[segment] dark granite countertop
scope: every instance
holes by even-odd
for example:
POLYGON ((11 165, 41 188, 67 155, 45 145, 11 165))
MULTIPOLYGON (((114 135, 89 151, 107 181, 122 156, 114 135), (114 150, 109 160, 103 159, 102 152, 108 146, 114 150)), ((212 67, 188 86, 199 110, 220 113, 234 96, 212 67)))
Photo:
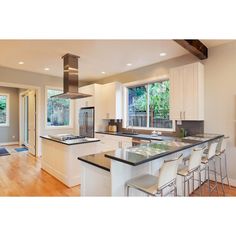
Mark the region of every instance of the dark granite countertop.
POLYGON ((104 153, 94 154, 82 157, 78 157, 78 160, 82 161, 95 166, 103 169, 107 171, 110 171, 110 163, 111 163, 110 159, 105 157, 105 154, 110 152, 108 152, 104 153))
POLYGON ((84 144, 94 142, 98 142, 101 140, 94 138, 89 138, 81 139, 77 139, 62 141, 54 139, 48 136, 40 136, 41 138, 49 140, 55 142, 67 145, 73 145, 84 144))
POLYGON ((111 152, 105 154, 105 156, 111 159, 125 163, 130 165, 135 166, 154 160, 170 154, 172 154, 186 149, 212 141, 223 137, 223 135, 213 134, 201 134, 201 135, 185 137, 184 139, 176 138, 173 140, 161 141, 157 141, 152 143, 146 144, 142 144, 138 146, 125 148, 126 149, 118 149, 111 152))
POLYGON ((105 134, 119 136, 135 138, 150 140, 155 140, 160 141, 165 140, 163 141, 168 140, 174 140, 175 138, 176 137, 160 136, 155 135, 149 134, 151 135, 145 134, 129 134, 121 132, 114 132, 102 131, 100 132, 101 131, 95 133, 101 134, 105 134))

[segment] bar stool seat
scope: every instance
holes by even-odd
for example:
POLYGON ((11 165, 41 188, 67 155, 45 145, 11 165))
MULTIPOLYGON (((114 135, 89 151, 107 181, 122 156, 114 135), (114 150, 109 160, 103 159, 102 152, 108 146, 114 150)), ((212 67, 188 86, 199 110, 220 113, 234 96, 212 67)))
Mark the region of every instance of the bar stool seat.
POLYGON ((177 170, 178 175, 185 176, 187 176, 189 172, 188 170, 188 166, 181 164, 180 164, 178 168, 178 172, 177 170))
POLYGON ((155 196, 160 190, 158 186, 158 177, 148 174, 140 176, 139 176, 130 180, 128 184, 130 188, 131 187, 137 189, 146 193, 150 195, 151 195, 155 196))

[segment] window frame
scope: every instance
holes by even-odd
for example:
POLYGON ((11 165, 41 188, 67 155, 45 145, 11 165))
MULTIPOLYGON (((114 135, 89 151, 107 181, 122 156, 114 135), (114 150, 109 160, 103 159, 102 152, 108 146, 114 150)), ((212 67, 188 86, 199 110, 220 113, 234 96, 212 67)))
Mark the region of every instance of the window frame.
POLYGON ((69 115, 70 115, 69 120, 69 125, 63 126, 48 126, 47 121, 47 117, 48 115, 47 110, 48 94, 48 90, 57 90, 63 93, 63 89, 61 87, 57 87, 47 86, 45 88, 45 128, 46 130, 63 129, 73 129, 74 127, 74 109, 72 109, 74 105, 74 103, 70 98, 70 102, 69 115))
POLYGON ((10 94, 6 93, 0 93, 0 96, 6 96, 6 123, 2 124, 0 124, 0 127, 9 127, 10 125, 10 94))
MULTIPOLYGON (((126 125, 128 124, 128 89, 132 87, 135 87, 147 85, 153 83, 169 80, 169 75, 162 75, 164 76, 150 78, 145 80, 140 81, 136 81, 124 84, 124 90, 123 92, 124 96, 123 105, 124 103, 124 107, 123 114, 124 112, 123 126, 122 124, 123 128, 131 127, 126 125)), ((176 130, 175 122, 176 121, 172 120, 172 128, 163 128, 149 127, 149 115, 147 118, 147 126, 145 127, 133 126, 134 129, 141 130, 150 130, 171 132, 175 132, 176 130)), ((147 100, 149 104, 149 102, 149 88, 147 94, 147 100)), ((149 105, 147 107, 147 114, 149 114, 149 105)))

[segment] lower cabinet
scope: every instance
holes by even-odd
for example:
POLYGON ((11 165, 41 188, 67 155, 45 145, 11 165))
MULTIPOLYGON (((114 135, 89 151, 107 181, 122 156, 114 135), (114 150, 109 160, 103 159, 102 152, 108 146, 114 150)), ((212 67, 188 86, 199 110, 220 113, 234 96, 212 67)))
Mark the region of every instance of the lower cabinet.
POLYGON ((105 152, 110 151, 121 148, 126 148, 132 146, 132 138, 119 136, 114 135, 102 134, 95 134, 95 137, 101 140, 100 141, 98 144, 98 148, 99 152, 105 152))

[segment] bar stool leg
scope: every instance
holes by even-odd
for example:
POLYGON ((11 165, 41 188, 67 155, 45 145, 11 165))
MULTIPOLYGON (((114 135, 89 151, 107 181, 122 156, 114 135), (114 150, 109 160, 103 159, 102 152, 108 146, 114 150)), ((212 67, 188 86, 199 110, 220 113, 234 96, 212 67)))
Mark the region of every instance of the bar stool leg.
POLYGON ((129 189, 130 187, 128 185, 126 189, 127 193, 126 191, 127 196, 129 196, 129 189))
POLYGON ((199 180, 199 186, 200 196, 202 196, 202 192, 201 181, 201 171, 200 166, 198 170, 199 180))
POLYGON ((184 181, 183 182, 184 184, 183 195, 186 196, 186 178, 184 176, 184 181))
POLYGON ((214 172, 215 182, 215 186, 217 193, 217 195, 219 195, 218 186, 217 178, 216 167, 216 162, 215 158, 213 159, 214 165, 214 172))
POLYGON ((174 196, 177 196, 177 191, 176 180, 174 183, 174 196))
POLYGON ((205 168, 207 168, 208 176, 208 190, 209 196, 211 194, 210 183, 210 175, 209 166, 207 163, 207 167, 205 168))
POLYGON ((222 170, 222 166, 221 159, 223 158, 219 157, 219 161, 220 173, 221 182, 223 195, 225 195, 224 185, 223 180, 224 180, 222 170))
POLYGON ((192 194, 194 191, 194 170, 192 173, 192 194))
POLYGON ((189 197, 190 191, 189 178, 188 179, 187 182, 188 195, 189 197))
POLYGON ((226 153, 224 153, 225 165, 225 169, 226 177, 229 188, 230 188, 229 178, 228 177, 227 164, 226 153))

